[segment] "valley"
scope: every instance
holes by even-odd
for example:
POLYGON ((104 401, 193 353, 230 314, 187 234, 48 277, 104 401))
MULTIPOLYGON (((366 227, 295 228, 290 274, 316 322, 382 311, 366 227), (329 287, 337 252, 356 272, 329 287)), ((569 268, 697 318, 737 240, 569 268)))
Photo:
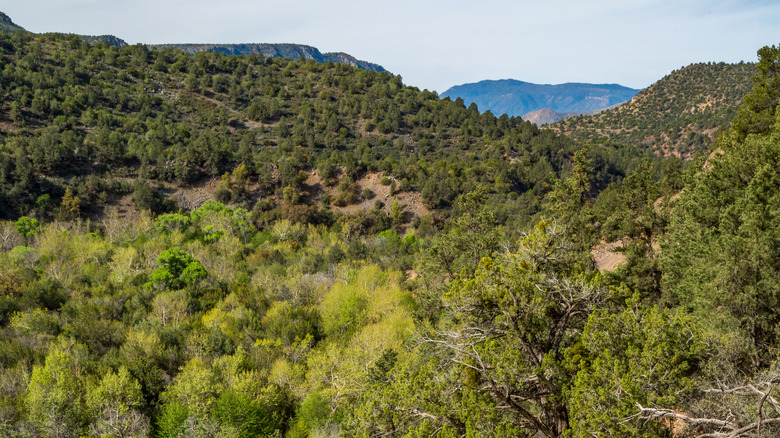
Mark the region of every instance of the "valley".
POLYGON ((489 81, 442 94, 412 86, 379 65, 301 45, 242 44, 128 45, 117 37, 27 32, 3 13, 0 24, 0 435, 18 437, 212 437, 463 436, 584 437, 600 436, 751 437, 778 435, 780 414, 772 394, 777 384, 780 283, 780 115, 780 47, 758 48, 757 63, 691 63, 640 91, 616 85, 569 84, 544 86, 517 81, 489 81), (521 117, 546 107, 558 113, 592 111, 540 126, 521 117), (493 87, 502 95, 478 102, 476 91, 493 87), (511 100, 520 88, 534 92, 511 100))

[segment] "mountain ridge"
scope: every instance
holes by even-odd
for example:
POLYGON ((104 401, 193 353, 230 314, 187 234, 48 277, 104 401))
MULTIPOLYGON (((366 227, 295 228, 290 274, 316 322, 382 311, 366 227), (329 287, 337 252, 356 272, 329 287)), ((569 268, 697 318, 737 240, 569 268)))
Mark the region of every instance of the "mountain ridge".
POLYGON ((6 14, 0 11, 0 31, 12 33, 18 31, 25 31, 25 29, 13 22, 11 18, 6 14))
POLYGON ((562 113, 600 110, 629 100, 641 90, 627 87, 617 84, 593 84, 578 82, 572 82, 554 85, 548 84, 538 84, 512 79, 502 79, 498 80, 487 80, 454 86, 442 93, 442 97, 461 98, 468 103, 473 102, 482 110, 489 110, 495 114, 506 114, 510 116, 521 116, 545 108, 562 113))
MULTIPOLYGON (((343 52, 334 52, 322 53, 315 47, 302 44, 290 43, 233 43, 229 44, 209 43, 162 43, 160 44, 146 44, 147 47, 156 49, 169 48, 182 50, 192 55, 199 52, 210 51, 232 55, 249 55, 262 53, 265 58, 272 57, 278 57, 294 59, 312 59, 316 62, 332 62, 344 64, 366 70, 381 72, 386 71, 381 65, 358 59, 353 56, 343 52)), ((114 35, 85 35, 75 34, 81 39, 91 44, 106 43, 121 48, 129 45, 126 41, 114 35)), ((19 31, 29 32, 27 30, 13 22, 8 15, 0 11, 0 32, 6 32, 11 33, 19 31)))
POLYGON ((207 51, 222 53, 230 55, 250 55, 262 53, 264 57, 277 57, 293 59, 311 59, 317 62, 333 62, 345 64, 367 70, 371 70, 379 72, 386 71, 381 65, 361 60, 343 52, 331 52, 323 53, 315 47, 303 44, 289 43, 247 43, 225 44, 199 43, 165 43, 149 45, 149 47, 157 49, 168 48, 182 50, 190 54, 207 51))

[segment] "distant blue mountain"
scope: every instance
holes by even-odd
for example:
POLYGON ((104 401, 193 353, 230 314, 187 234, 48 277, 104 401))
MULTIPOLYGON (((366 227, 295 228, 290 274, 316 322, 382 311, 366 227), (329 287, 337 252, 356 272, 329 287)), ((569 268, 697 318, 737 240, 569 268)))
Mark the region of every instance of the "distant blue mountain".
POLYGON ((541 85, 510 79, 503 80, 488 80, 455 86, 442 93, 441 97, 462 98, 467 106, 474 102, 481 111, 489 110, 496 115, 506 114, 512 116, 521 116, 534 111, 547 108, 561 113, 572 112, 595 111, 631 100, 640 90, 626 87, 616 84, 602 84, 568 83, 556 85, 541 85))

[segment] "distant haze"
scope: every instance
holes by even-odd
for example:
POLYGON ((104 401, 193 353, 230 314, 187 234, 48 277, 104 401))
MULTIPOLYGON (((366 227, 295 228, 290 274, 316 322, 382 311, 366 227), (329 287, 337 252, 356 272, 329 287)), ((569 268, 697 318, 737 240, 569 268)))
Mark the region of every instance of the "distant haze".
POLYGON ((561 0, 555 2, 495 0, 479 2, 456 0, 377 2, 350 0, 317 1, 311 0, 270 1, 266 0, 141 0, 126 2, 103 0, 20 0, 0 2, 0 9, 21 26, 33 32, 57 31, 96 35, 113 34, 130 43, 305 43, 325 52, 345 52, 359 59, 379 64, 393 73, 402 75, 406 84, 442 92, 454 85, 489 79, 513 78, 536 83, 618 83, 634 88, 645 88, 673 70, 694 62, 755 61, 757 48, 779 43, 780 3, 774 0, 638 0, 634 1, 614 0, 589 1, 561 0))
POLYGON ((521 116, 531 112, 547 108, 561 113, 594 111, 628 101, 641 90, 630 88, 615 84, 594 84, 572 83, 556 85, 542 85, 513 80, 487 80, 476 83, 459 85, 446 90, 441 96, 454 99, 461 97, 467 106, 472 102, 476 103, 480 111, 490 110, 497 116, 504 114, 512 116, 521 116))

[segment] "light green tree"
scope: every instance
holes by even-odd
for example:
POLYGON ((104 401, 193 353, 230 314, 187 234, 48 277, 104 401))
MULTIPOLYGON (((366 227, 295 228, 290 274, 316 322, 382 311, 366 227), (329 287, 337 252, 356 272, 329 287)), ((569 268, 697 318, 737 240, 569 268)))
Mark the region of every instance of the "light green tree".
POLYGON ((89 389, 87 396, 87 405, 90 409, 93 420, 89 427, 90 432, 99 436, 114 436, 119 438, 132 437, 142 437, 147 435, 150 429, 149 420, 140 410, 143 402, 140 384, 131 377, 126 367, 121 367, 116 373, 110 372, 103 377, 97 385, 89 389))
POLYGON ((21 237, 27 242, 29 238, 41 232, 41 228, 38 220, 25 216, 21 216, 14 224, 15 228, 21 237))
POLYGON ((44 365, 33 366, 25 402, 28 418, 42 436, 55 438, 78 437, 84 432, 88 417, 88 413, 85 404, 85 390, 83 370, 86 363, 87 352, 85 347, 67 338, 60 338, 50 346, 44 365))

